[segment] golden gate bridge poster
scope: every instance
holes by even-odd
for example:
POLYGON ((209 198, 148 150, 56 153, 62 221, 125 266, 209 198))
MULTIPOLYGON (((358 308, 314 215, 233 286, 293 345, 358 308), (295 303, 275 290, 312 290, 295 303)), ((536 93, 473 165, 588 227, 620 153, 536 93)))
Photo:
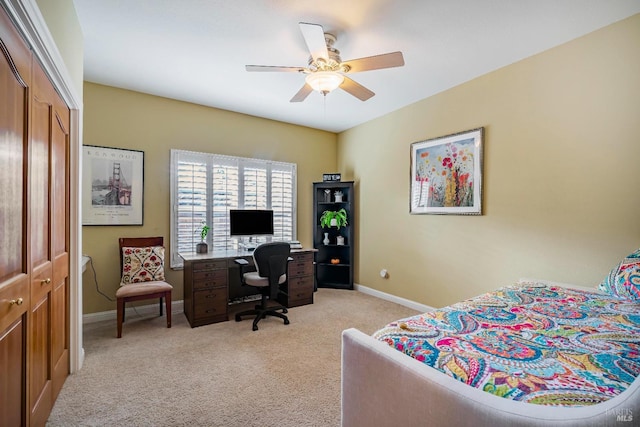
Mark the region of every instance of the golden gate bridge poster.
POLYGON ((82 160, 83 174, 82 207, 83 225, 143 225, 144 152, 142 151, 83 145, 83 156, 82 160))

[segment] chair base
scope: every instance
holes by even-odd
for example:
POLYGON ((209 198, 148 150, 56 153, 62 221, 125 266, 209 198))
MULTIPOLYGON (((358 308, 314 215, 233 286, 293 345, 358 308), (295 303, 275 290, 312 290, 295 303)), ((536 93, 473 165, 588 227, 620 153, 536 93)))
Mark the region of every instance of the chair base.
POLYGON ((122 326, 124 322, 125 312, 125 303, 135 301, 152 299, 153 298, 159 298, 159 304, 160 318, 163 314, 163 299, 164 299, 166 310, 167 324, 167 328, 171 328, 171 291, 164 291, 152 294, 117 298, 117 338, 121 338, 122 334, 122 326))
POLYGON ((284 324, 286 325, 290 324, 288 317, 283 314, 288 312, 287 308, 279 305, 270 307, 262 305, 256 305, 254 309, 241 312, 236 314, 235 317, 236 322, 241 321, 243 316, 255 316, 253 323, 252 330, 254 331, 258 330, 258 322, 263 319, 267 316, 271 316, 280 318, 284 320, 284 324), (282 313, 278 312, 278 310, 282 310, 282 313))

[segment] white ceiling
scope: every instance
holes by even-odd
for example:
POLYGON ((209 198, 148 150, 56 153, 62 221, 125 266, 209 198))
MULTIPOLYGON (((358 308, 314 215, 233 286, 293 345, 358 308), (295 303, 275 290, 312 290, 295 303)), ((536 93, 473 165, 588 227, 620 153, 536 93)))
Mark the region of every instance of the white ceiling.
POLYGON ((340 132, 492 71, 640 12, 640 0, 321 0, 74 0, 84 37, 84 80, 334 132, 340 132), (350 74, 351 78, 375 92, 374 97, 364 103, 340 89, 325 96, 314 92, 302 103, 288 102, 304 83, 304 75, 295 73, 248 73, 244 65, 306 66, 309 54, 297 22, 317 23, 338 37, 335 47, 340 50, 343 61, 400 50, 404 53, 405 67, 350 74))

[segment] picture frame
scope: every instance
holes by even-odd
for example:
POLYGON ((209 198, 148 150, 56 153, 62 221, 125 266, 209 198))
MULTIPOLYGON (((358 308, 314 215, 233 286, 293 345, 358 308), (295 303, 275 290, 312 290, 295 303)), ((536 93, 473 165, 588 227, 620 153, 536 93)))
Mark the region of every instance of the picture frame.
POLYGON ((83 145, 82 158, 82 225, 143 225, 144 175, 144 151, 87 145, 83 145))
POLYGON ((324 173, 323 176, 323 182, 340 182, 341 180, 341 173, 324 173))
POLYGON ((437 214, 482 215, 482 179, 484 127, 458 133, 412 143, 410 159, 411 163, 410 172, 410 214, 437 214))

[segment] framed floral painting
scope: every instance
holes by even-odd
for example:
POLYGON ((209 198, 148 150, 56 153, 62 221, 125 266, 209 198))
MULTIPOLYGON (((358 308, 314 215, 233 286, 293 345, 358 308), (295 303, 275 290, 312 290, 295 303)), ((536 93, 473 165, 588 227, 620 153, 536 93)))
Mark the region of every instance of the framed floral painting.
POLYGON ((418 142, 411 143, 410 200, 410 214, 447 214, 482 215, 482 179, 483 127, 472 130, 418 142))

